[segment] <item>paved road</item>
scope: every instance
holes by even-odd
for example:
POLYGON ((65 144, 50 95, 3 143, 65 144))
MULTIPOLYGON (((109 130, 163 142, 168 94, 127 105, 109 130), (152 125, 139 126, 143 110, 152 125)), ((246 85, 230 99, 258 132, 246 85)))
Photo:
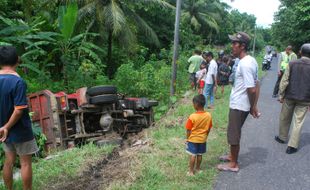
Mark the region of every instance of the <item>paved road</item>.
POLYGON ((259 108, 262 115, 258 120, 249 116, 244 126, 242 133, 241 147, 239 160, 240 166, 239 173, 221 172, 214 187, 215 190, 310 190, 310 115, 308 112, 303 128, 300 143, 299 151, 295 154, 289 155, 285 153, 287 145, 285 144, 280 144, 274 141, 274 136, 278 134, 279 112, 280 114, 281 105, 271 95, 276 79, 276 68, 275 63, 272 63, 272 68, 264 78, 262 82, 260 99, 259 100, 259 108))

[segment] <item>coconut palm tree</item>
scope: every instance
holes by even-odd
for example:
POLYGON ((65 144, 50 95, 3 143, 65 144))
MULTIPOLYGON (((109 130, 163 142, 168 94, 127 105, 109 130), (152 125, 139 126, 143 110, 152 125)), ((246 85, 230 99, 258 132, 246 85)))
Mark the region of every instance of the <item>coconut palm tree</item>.
POLYGON ((184 12, 183 13, 183 20, 188 23, 192 26, 193 30, 197 32, 201 31, 202 26, 208 27, 208 28, 217 32, 219 31, 218 20, 220 20, 220 14, 219 14, 223 9, 221 2, 217 0, 184 0, 183 7, 184 12))
POLYGON ((121 46, 125 47, 128 49, 132 49, 131 46, 134 45, 137 40, 136 35, 138 31, 143 34, 147 36, 149 40, 159 47, 159 42, 158 38, 156 34, 153 30, 141 16, 136 13, 135 7, 140 6, 161 5, 159 6, 173 8, 173 6, 163 0, 84 0, 80 0, 79 3, 81 7, 79 11, 79 21, 87 23, 89 29, 94 29, 99 31, 102 36, 107 35, 108 39, 107 66, 107 73, 110 78, 113 74, 112 53, 113 40, 117 40, 121 46))

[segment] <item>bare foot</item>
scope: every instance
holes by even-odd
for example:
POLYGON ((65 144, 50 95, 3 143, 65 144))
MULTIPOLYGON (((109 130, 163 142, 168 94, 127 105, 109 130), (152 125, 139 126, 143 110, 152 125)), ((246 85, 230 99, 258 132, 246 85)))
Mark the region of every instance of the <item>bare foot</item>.
POLYGON ((237 164, 231 162, 224 164, 220 164, 217 166, 218 170, 223 171, 237 172, 239 171, 239 167, 238 164, 237 164))
POLYGON ((194 176, 194 173, 192 172, 187 172, 187 176, 194 176))

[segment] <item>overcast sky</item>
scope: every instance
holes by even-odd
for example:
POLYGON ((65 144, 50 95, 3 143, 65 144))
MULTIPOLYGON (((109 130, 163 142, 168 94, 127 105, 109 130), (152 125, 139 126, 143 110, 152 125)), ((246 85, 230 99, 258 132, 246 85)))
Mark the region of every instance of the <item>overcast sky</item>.
POLYGON ((237 9, 241 12, 243 13, 244 12, 255 15, 257 19, 256 22, 259 26, 269 27, 268 26, 273 23, 273 16, 276 11, 277 13, 280 4, 279 0, 235 0, 232 2, 229 0, 222 0, 220 1, 225 2, 229 4, 232 8, 237 9))

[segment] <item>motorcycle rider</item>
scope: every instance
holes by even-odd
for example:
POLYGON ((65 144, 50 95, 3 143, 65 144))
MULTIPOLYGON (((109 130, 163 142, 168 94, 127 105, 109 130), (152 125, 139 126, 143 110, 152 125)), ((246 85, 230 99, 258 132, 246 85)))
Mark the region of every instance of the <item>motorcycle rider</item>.
POLYGON ((271 66, 272 56, 271 50, 269 49, 265 55, 263 61, 262 65, 263 63, 262 70, 269 70, 271 66))

